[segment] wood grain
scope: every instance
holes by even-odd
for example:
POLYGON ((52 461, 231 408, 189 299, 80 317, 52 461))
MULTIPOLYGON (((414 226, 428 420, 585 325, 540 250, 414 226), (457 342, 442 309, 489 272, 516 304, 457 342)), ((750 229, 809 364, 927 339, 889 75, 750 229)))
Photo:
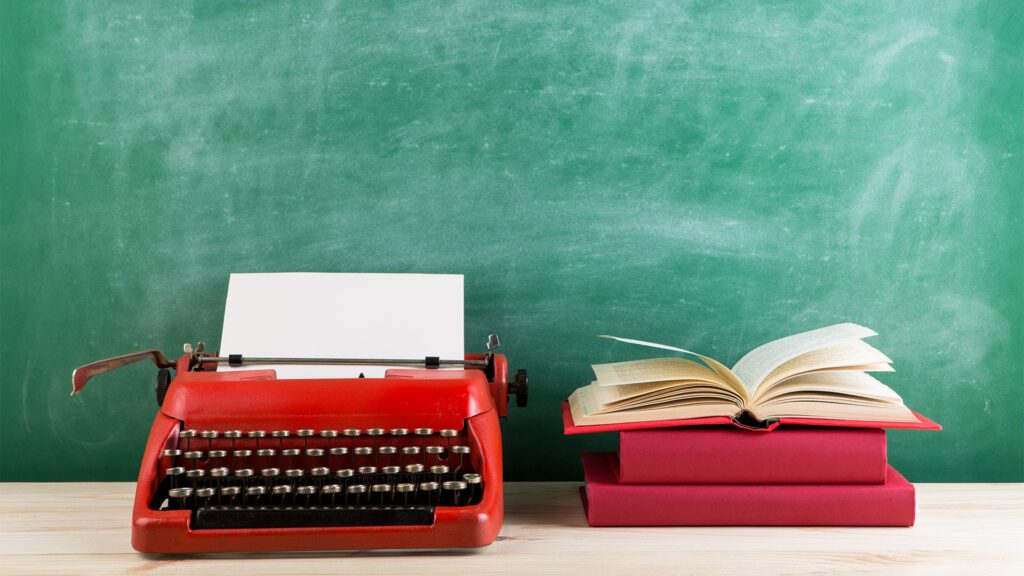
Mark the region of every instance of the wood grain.
POLYGON ((463 575, 568 573, 579 574, 759 574, 906 574, 1023 573, 1024 555, 1018 538, 1024 533, 1024 484, 918 484, 920 513, 917 526, 910 528, 587 528, 583 517, 576 483, 508 483, 506 523, 497 542, 482 550, 246 555, 218 555, 195 557, 146 556, 132 551, 129 539, 133 483, 91 483, 76 484, 0 483, 0 572, 8 576, 24 574, 190 574, 248 576, 279 574, 450 574, 463 575))

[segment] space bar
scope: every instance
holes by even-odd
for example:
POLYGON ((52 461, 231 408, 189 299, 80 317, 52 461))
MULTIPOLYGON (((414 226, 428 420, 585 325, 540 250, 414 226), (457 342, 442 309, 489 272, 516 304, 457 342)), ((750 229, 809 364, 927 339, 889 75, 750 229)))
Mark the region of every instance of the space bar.
POLYGON ((243 529, 266 528, 331 527, 428 525, 432 525, 434 521, 434 508, 430 506, 340 506, 336 507, 318 506, 210 506, 198 508, 195 512, 191 524, 192 529, 243 529))

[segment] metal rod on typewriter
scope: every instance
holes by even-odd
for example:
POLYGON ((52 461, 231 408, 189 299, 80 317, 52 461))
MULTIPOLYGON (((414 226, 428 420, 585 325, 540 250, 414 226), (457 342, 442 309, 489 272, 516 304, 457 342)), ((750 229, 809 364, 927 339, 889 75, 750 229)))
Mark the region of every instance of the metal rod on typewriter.
POLYGON ((487 360, 441 359, 435 357, 419 359, 370 359, 348 358, 298 358, 276 357, 247 357, 242 355, 220 356, 203 356, 199 357, 201 363, 212 363, 237 365, 256 364, 327 364, 350 365, 384 365, 433 367, 450 366, 468 366, 487 367, 487 360))

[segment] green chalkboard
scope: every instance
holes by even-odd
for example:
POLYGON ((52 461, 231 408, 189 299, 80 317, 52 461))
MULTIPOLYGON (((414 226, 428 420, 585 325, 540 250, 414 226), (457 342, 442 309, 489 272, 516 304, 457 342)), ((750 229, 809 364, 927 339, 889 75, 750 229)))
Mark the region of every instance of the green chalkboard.
POLYGON ((890 460, 913 481, 1024 481, 1024 203, 1024 13, 1021 2, 618 1, 597 2, 2 2, 2 245, 0 474, 3 480, 132 480, 155 408, 152 367, 139 365, 98 380, 82 396, 68 398, 70 372, 81 363, 150 346, 175 354, 186 340, 218 345, 228 274, 233 271, 365 271, 465 273, 467 347, 479 351, 488 332, 500 333, 513 364, 532 372, 533 399, 504 424, 508 479, 578 479, 578 450, 614 446, 614 436, 562 438, 558 401, 591 379, 589 363, 634 358, 638 350, 595 338, 599 332, 672 343, 730 362, 766 340, 840 321, 864 323, 881 333, 872 342, 895 360, 896 373, 883 376, 914 408, 945 425, 943 433, 892 432, 890 460))

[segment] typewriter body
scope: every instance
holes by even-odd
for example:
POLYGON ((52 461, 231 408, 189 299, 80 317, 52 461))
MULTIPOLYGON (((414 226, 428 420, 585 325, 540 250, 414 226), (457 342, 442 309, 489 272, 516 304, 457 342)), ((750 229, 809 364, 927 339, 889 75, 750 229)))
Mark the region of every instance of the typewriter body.
POLYGON ((503 519, 502 464, 499 418, 507 415, 510 394, 523 407, 528 393, 526 373, 521 370, 510 379, 506 357, 491 350, 498 342, 492 335, 486 352, 451 361, 434 358, 403 360, 246 358, 205 354, 201 343, 172 362, 154 349, 85 365, 74 372, 72 394, 79 393, 92 376, 140 360, 152 360, 159 369, 156 390, 159 407, 143 456, 134 503, 132 546, 144 553, 192 553, 477 547, 489 545, 496 537, 503 519), (293 362, 391 365, 382 378, 277 379, 275 370, 259 369, 259 365, 293 362), (222 364, 231 364, 237 370, 217 371, 222 364))

